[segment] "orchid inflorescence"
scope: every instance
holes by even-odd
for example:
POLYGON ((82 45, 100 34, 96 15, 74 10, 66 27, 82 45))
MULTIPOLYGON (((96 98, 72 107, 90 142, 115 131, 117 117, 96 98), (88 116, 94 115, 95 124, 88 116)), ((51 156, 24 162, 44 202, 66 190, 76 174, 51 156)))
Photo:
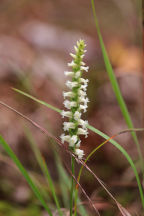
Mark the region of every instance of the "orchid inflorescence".
POLYGON ((66 133, 61 135, 61 143, 68 142, 69 146, 72 150, 78 157, 79 159, 83 159, 84 151, 80 149, 79 149, 81 141, 79 135, 85 135, 86 138, 88 135, 87 127, 88 121, 84 120, 81 119, 82 112, 86 112, 88 107, 87 104, 89 101, 88 97, 87 99, 87 94, 86 92, 88 84, 88 79, 85 79, 81 77, 83 72, 84 71, 88 72, 88 66, 85 66, 85 63, 81 60, 83 60, 84 54, 86 52, 85 47, 86 46, 83 40, 79 40, 78 42, 77 40, 77 46, 74 46, 75 52, 75 54, 71 53, 70 54, 73 58, 72 62, 68 63, 68 66, 72 68, 72 70, 70 71, 66 71, 63 73, 67 76, 71 77, 71 81, 66 81, 66 85, 69 89, 69 91, 67 92, 63 92, 63 96, 65 100, 64 105, 67 110, 65 111, 64 109, 61 113, 63 119, 65 117, 69 118, 69 121, 63 123, 63 128, 66 133))

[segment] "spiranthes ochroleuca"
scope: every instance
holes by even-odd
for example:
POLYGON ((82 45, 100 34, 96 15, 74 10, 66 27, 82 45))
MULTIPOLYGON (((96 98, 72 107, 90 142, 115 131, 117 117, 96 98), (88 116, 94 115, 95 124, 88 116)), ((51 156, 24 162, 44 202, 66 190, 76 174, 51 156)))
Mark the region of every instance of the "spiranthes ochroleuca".
POLYGON ((66 92, 63 92, 64 101, 64 105, 66 109, 61 112, 62 118, 63 118, 67 117, 69 120, 63 123, 65 134, 64 133, 60 136, 61 140, 62 143, 67 142, 69 143, 69 146, 79 159, 82 159, 84 155, 84 151, 80 149, 80 145, 81 141, 79 136, 84 134, 86 138, 88 135, 87 127, 88 121, 84 120, 81 119, 82 113, 87 111, 88 105, 87 107, 87 103, 90 101, 87 97, 87 93, 86 92, 89 80, 87 79, 82 78, 83 71, 84 72, 88 72, 88 66, 85 66, 85 62, 84 64, 83 59, 85 52, 86 52, 85 47, 86 46, 83 40, 79 40, 78 42, 77 40, 77 46, 74 46, 75 54, 71 53, 70 54, 73 59, 68 65, 72 69, 69 71, 65 71, 64 74, 72 80, 66 80, 66 86, 70 89, 66 92))

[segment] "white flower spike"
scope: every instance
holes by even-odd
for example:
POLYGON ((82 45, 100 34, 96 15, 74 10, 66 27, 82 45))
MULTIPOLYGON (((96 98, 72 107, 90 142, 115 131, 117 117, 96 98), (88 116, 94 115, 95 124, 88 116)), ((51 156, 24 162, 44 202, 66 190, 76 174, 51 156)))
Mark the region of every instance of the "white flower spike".
POLYGON ((63 92, 63 96, 66 100, 64 101, 64 105, 67 110, 63 110, 61 113, 63 119, 65 117, 69 118, 69 121, 63 123, 63 128, 66 133, 60 136, 62 143, 67 142, 68 142, 70 149, 75 153, 78 158, 78 159, 82 159, 84 154, 84 151, 80 149, 79 150, 81 141, 79 136, 84 134, 86 138, 88 135, 87 127, 88 121, 84 120, 81 119, 82 113, 82 112, 86 112, 87 108, 87 103, 90 101, 88 100, 86 91, 88 84, 89 80, 81 77, 84 71, 88 72, 89 67, 84 65, 86 64, 83 62, 83 58, 85 53, 86 52, 85 47, 86 46, 83 40, 79 40, 77 43, 77 46, 74 46, 75 53, 70 53, 70 54, 73 59, 68 65, 71 69, 70 71, 66 71, 64 72, 65 76, 69 77, 72 79, 67 81, 66 80, 66 85, 69 89, 69 91, 67 92, 63 92))

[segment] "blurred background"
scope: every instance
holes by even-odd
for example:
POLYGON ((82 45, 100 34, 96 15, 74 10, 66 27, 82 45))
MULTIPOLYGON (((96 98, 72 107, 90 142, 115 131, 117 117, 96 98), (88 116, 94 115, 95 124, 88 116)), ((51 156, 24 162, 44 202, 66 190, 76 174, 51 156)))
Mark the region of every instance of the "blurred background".
MULTIPOLYGON (((89 72, 85 76, 90 80, 88 90, 88 96, 90 100, 88 112, 83 118, 88 119, 90 124, 110 136, 118 132, 127 128, 127 126, 118 105, 105 69, 104 63, 96 31, 90 1, 84 0, 71 1, 61 0, 0 0, 0 100, 8 104, 21 112, 44 127, 58 138, 62 132, 62 120, 59 114, 45 107, 40 105, 25 97, 13 91, 12 87, 22 90, 61 109, 63 108, 63 102, 62 91, 65 90, 65 82, 64 71, 68 69, 66 64, 72 60, 68 53, 73 52, 73 47, 78 39, 83 38, 87 45, 87 52, 85 57, 85 61, 90 68, 89 72)), ((132 118, 135 127, 139 128, 143 126, 143 118, 142 111, 144 108, 142 102, 142 32, 141 1, 135 0, 108 0, 95 1, 96 10, 101 30, 108 53, 124 98, 132 118)), ((0 106, 0 133, 6 140, 13 149, 23 164, 31 174, 40 181, 45 191, 50 191, 42 175, 30 145, 31 138, 40 150, 47 163, 56 186, 56 190, 61 202, 61 206, 65 207, 61 197, 55 151, 57 151, 60 158, 63 162, 70 162, 70 158, 61 149, 38 130, 22 119, 17 115, 4 107, 0 106), (61 159, 65 157, 65 161, 61 159)), ((104 147, 97 152, 88 163, 91 168, 108 186, 110 190, 120 203, 124 205, 134 215, 141 215, 141 206, 138 189, 136 183, 135 177, 128 163, 121 153, 108 142, 104 147)), ((47 215, 41 208, 31 190, 21 175, 12 162, 6 155, 2 148, 0 148, 0 216, 28 216, 47 215)), ((83 174, 81 183, 86 191, 92 199, 96 201, 96 205, 102 215, 120 215, 112 201, 96 181, 86 170, 83 174)), ((137 161, 138 157, 136 148, 130 133, 127 133, 116 138, 116 139, 127 151, 139 167, 137 161)), ((91 152, 94 147, 103 142, 103 139, 90 131, 88 139, 82 139, 82 146, 86 155, 91 152)), ((94 215, 85 197, 81 194, 82 201, 86 203, 86 207, 90 214, 94 215)), ((138 135, 141 146, 143 142, 143 134, 139 132, 138 135)), ((50 198, 51 205, 53 206, 53 202, 50 198)))

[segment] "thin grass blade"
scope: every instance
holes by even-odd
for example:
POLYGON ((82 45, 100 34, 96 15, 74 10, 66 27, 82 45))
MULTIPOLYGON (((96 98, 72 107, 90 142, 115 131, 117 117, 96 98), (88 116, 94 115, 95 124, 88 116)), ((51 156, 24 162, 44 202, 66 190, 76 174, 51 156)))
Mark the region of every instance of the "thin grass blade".
POLYGON ((131 158, 122 146, 114 140, 110 140, 110 137, 105 134, 97 129, 90 125, 88 125, 88 128, 95 133, 99 135, 110 142, 123 154, 129 163, 132 168, 133 171, 135 175, 137 183, 139 190, 142 203, 143 209, 144 207, 144 195, 143 191, 139 177, 137 170, 131 158))
POLYGON ((37 198, 38 198, 42 205, 48 213, 51 216, 52 216, 52 213, 50 209, 46 203, 38 189, 30 177, 28 173, 19 160, 13 151, 3 138, 0 134, 0 143, 4 149, 16 165, 19 169, 22 174, 29 185, 35 194, 37 198))
POLYGON ((62 216, 62 212, 60 206, 55 190, 51 176, 47 166, 46 163, 45 163, 40 151, 37 146, 35 142, 34 138, 31 134, 29 130, 25 127, 24 130, 25 128, 25 133, 28 139, 32 149, 35 155, 37 161, 45 177, 47 182, 48 182, 50 189, 52 193, 52 195, 56 204, 59 215, 62 216))
POLYGON ((61 110, 43 101, 38 99, 35 97, 27 93, 15 88, 12 88, 13 90, 31 99, 39 103, 40 104, 45 106, 59 113, 61 112, 61 110))
MULTIPOLYGON (((85 160, 85 163, 87 163, 87 162, 94 153, 98 150, 104 145, 109 142, 117 136, 123 133, 129 132, 132 130, 127 129, 129 130, 124 130, 114 135, 102 143, 90 152, 90 153, 85 160)), ((118 207, 122 214, 123 215, 129 215, 129 214, 125 208, 124 208, 119 204, 118 203, 118 207)), ((139 176, 137 172, 136 167, 135 168, 136 174, 140 184, 139 191, 141 191, 140 194, 143 194, 142 186, 140 182, 139 176)), ((78 189, 78 185, 76 185, 76 189, 75 204, 75 210, 76 212, 77 205, 77 201, 78 189)), ((77 180, 79 183, 81 175, 82 173, 82 171, 84 167, 85 166, 81 166, 78 176, 77 180)), ((144 129, 142 128, 138 129, 133 129, 136 131, 143 131, 144 129)), ((132 160, 131 158, 131 164, 132 162, 134 167, 135 166, 132 160)), ((128 156, 130 157, 129 154, 128 156)))
POLYGON ((58 156, 58 154, 56 155, 55 156, 57 169, 58 170, 59 178, 59 182, 61 190, 63 202, 65 207, 68 208, 69 208, 69 202, 67 198, 69 195, 68 190, 70 187, 70 180, 63 167, 60 160, 58 159, 56 159, 58 156))
MULTIPOLYGON (((112 67, 106 50, 101 33, 98 22, 97 18, 96 13, 94 2, 94 0, 91 0, 91 2, 94 18, 97 32, 101 48, 105 64, 106 69, 112 86, 114 92, 118 103, 119 105, 124 118, 128 126, 129 129, 134 128, 133 125, 131 118, 129 113, 125 102, 122 95, 116 78, 112 67)), ((134 141, 136 145, 139 156, 141 163, 141 169, 143 173, 144 171, 144 163, 140 147, 138 139, 136 134, 133 130, 131 133, 134 141)))

